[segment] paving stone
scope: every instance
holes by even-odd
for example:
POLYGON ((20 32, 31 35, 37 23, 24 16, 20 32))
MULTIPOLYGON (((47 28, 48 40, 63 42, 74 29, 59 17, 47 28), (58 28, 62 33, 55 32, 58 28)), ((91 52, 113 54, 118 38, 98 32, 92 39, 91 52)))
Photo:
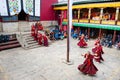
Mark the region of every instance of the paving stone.
MULTIPOLYGON (((91 51, 91 50, 94 46, 94 40, 92 40, 88 41, 88 47, 86 48, 79 48, 77 45, 78 40, 71 39, 70 58, 74 63, 73 65, 68 65, 62 62, 63 59, 67 60, 66 59, 66 45, 67 40, 65 39, 63 40, 54 41, 49 47, 40 46, 42 47, 26 50, 25 50, 22 48, 18 48, 9 50, 1 51, 0 54, 0 65, 5 69, 2 71, 4 74, 4 75, 8 75, 10 76, 5 76, 10 80, 120 80, 120 76, 119 78, 120 72, 120 67, 119 69, 120 63, 120 51, 115 49, 116 48, 109 48, 105 47, 103 48, 105 53, 104 55, 103 53, 103 59, 104 57, 105 61, 101 63, 98 63, 94 61, 94 63, 99 70, 95 76, 93 76, 85 75, 78 71, 77 68, 78 65, 83 63, 84 59, 81 55, 82 54, 87 52, 88 50, 91 51)), ((7 80, 3 78, 3 75, 3 74, 0 74, 0 80, 7 80)), ((0 70, 1 72, 1 67, 0 70)))

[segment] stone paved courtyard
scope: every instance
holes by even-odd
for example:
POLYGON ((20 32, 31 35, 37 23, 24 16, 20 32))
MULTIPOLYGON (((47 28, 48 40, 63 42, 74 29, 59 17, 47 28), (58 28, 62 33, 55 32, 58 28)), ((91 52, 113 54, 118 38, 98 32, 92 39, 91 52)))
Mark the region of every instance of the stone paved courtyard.
POLYGON ((88 48, 80 48, 76 45, 78 41, 79 40, 75 40, 71 39, 71 45, 70 58, 72 62, 73 60, 73 65, 68 65, 64 63, 63 62, 64 59, 66 59, 66 38, 65 40, 61 40, 53 42, 49 47, 41 47, 33 49, 27 50, 22 49, 24 48, 19 48, 1 51, 0 54, 0 80, 120 80, 120 51, 115 49, 116 48, 108 48, 104 47, 104 50, 105 54, 103 54, 103 58, 106 60, 100 64, 94 61, 94 62, 96 66, 99 70, 95 76, 93 76, 85 75, 78 71, 77 68, 78 65, 83 63, 84 59, 81 55, 89 50, 91 51, 91 49, 95 46, 93 45, 94 41, 92 40, 88 41, 88 48))

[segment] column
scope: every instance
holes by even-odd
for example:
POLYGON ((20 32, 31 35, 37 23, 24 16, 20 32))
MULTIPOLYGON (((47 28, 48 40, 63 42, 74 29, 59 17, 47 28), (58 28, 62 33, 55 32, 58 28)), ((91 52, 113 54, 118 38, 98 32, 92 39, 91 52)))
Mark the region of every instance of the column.
POLYGON ((117 23, 119 12, 119 7, 117 7, 116 10, 115 22, 115 25, 117 25, 117 23))
POLYGON ((88 40, 90 37, 90 28, 88 28, 88 40))
POLYGON ((101 8, 100 15, 100 25, 102 22, 103 10, 105 8, 101 8))
POLYGON ((113 40, 112 40, 114 44, 116 37, 116 31, 114 29, 113 40))
POLYGON ((90 22, 91 12, 91 8, 89 8, 88 16, 89 24, 90 22))
POLYGON ((99 37, 101 40, 101 31, 103 30, 99 29, 99 37))
POLYGON ((78 9, 78 21, 79 23, 80 15, 80 9, 78 9))

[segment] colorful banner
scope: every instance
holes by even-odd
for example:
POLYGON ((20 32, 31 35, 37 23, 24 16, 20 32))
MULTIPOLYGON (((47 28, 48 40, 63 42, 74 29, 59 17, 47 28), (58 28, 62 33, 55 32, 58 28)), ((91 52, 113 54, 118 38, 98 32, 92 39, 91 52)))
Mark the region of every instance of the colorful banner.
POLYGON ((9 6, 10 15, 13 15, 18 14, 21 10, 21 4, 20 0, 8 0, 9 6))
POLYGON ((23 0, 23 4, 24 10, 27 14, 32 15, 33 15, 33 0, 23 0))
POLYGON ((6 0, 0 0, 0 15, 3 16, 8 16, 8 13, 6 0))

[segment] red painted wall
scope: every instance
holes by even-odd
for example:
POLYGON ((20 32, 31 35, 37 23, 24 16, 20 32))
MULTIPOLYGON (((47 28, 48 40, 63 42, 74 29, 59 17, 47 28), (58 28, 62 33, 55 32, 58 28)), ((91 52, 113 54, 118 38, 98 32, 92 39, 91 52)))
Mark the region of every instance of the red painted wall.
POLYGON ((41 9, 40 13, 41 11, 40 16, 40 20, 42 21, 46 21, 55 20, 55 11, 53 9, 52 4, 56 3, 57 2, 59 1, 57 0, 41 0, 41 9))

